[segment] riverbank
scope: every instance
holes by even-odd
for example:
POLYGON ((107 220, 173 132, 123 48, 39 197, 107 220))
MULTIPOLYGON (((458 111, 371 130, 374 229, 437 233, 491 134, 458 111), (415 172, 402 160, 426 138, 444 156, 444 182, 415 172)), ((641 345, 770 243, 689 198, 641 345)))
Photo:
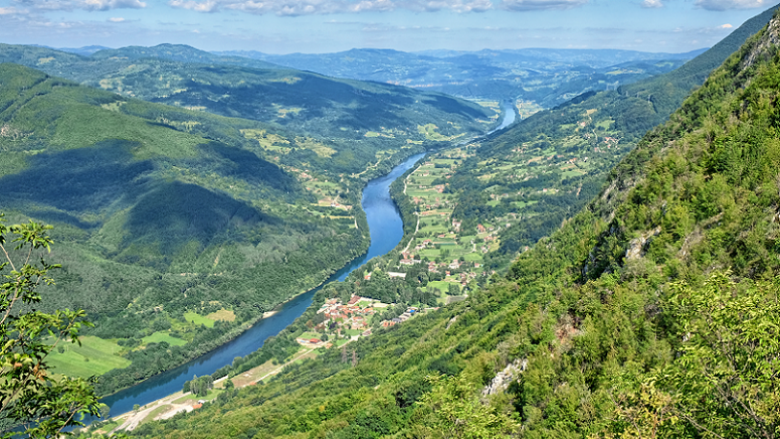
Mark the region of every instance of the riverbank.
MULTIPOLYGON (((124 431, 129 432, 147 422, 169 419, 179 413, 196 410, 215 400, 226 391, 227 377, 214 381, 214 388, 205 396, 199 397, 189 392, 178 391, 132 410, 112 417, 104 421, 98 422, 80 432, 88 435, 92 433, 112 434, 124 431)), ((282 371, 287 366, 296 362, 316 356, 313 349, 304 348, 286 363, 279 365, 274 365, 271 361, 252 369, 233 379, 234 389, 238 389, 258 384, 282 371)))
MULTIPOLYGON (((209 375, 220 377, 228 373, 238 356, 245 360, 251 356, 254 363, 245 366, 252 367, 266 361, 262 355, 252 355, 265 345, 265 341, 270 337, 283 336, 290 325, 307 310, 317 292, 325 285, 334 280, 343 280, 354 270, 373 258, 386 254, 396 248, 404 236, 404 219, 400 216, 398 207, 390 195, 390 184, 414 167, 418 160, 425 156, 426 152, 413 154, 420 149, 415 145, 387 159, 384 163, 373 168, 370 173, 376 172, 392 161, 403 160, 387 174, 369 181, 362 191, 361 204, 370 236, 367 251, 327 278, 316 287, 302 294, 292 296, 257 318, 248 329, 232 338, 228 343, 219 346, 204 355, 197 357, 178 367, 154 376, 147 380, 102 400, 114 411, 129 412, 134 404, 145 405, 176 392, 194 375, 200 376, 209 375)), ((273 354, 281 361, 288 357, 280 354, 273 354)), ((279 349, 285 349, 284 343, 275 343, 279 349)))
POLYGON ((290 297, 255 319, 250 327, 227 342, 211 350, 207 353, 131 387, 104 398, 102 402, 108 405, 113 411, 121 413, 130 412, 135 404, 145 405, 178 391, 186 380, 191 379, 193 375, 201 376, 215 374, 221 376, 218 371, 225 370, 224 375, 236 357, 244 358, 261 348, 269 337, 277 336, 308 309, 315 294, 325 285, 335 280, 343 280, 351 272, 370 259, 393 249, 403 236, 402 221, 398 215, 395 205, 389 197, 389 184, 424 155, 419 153, 407 158, 388 174, 370 181, 363 189, 361 201, 370 235, 367 245, 367 250, 321 282, 315 287, 303 293, 290 297))

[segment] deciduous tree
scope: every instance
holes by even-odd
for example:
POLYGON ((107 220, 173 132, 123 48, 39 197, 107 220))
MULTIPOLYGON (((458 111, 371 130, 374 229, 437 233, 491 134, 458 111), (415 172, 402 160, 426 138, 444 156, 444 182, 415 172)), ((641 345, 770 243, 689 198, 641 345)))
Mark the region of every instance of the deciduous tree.
POLYGON ((0 383, 0 430, 3 438, 20 437, 49 437, 63 434, 65 427, 79 425, 83 415, 100 416, 101 410, 91 381, 80 378, 56 377, 49 373, 46 359, 49 353, 61 343, 80 343, 78 336, 80 328, 90 325, 83 310, 57 310, 50 313, 36 310, 36 306, 42 301, 38 287, 54 284, 48 273, 60 266, 47 263, 42 256, 54 241, 46 234, 51 227, 31 221, 26 224, 6 225, 0 213, 0 274, 2 278, 0 290, 0 369, 2 376, 0 383))

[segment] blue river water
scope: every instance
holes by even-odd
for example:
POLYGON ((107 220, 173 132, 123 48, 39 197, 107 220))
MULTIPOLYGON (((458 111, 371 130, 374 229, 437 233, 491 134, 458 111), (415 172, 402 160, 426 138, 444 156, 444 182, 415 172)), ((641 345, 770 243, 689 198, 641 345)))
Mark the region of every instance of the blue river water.
MULTIPOLYGON (((115 416, 132 410, 135 404, 144 405, 181 390, 184 383, 195 375, 200 376, 211 374, 220 368, 231 363, 235 357, 247 355, 262 347, 266 339, 277 334, 289 325, 311 305, 314 294, 323 287, 320 286, 296 297, 283 305, 276 314, 262 320, 231 341, 210 352, 176 368, 155 376, 139 384, 104 398, 102 402, 110 407, 111 416, 115 416)), ((396 247, 403 237, 403 222, 396 205, 390 196, 389 187, 393 181, 415 165, 426 154, 422 153, 410 157, 393 169, 389 174, 370 181, 364 189, 361 204, 366 214, 371 238, 370 246, 366 254, 354 260, 330 277, 323 285, 336 280, 342 281, 353 271, 372 258, 383 255, 396 247)), ((501 125, 494 129, 491 133, 504 128, 515 121, 515 113, 511 103, 504 103, 504 115, 501 125)))
MULTIPOLYGON (((144 405, 180 390, 185 381, 192 379, 193 375, 201 376, 211 374, 218 369, 232 362, 235 357, 247 355, 262 347, 267 338, 277 334, 301 315, 311 304, 314 294, 323 287, 320 286, 296 297, 283 305, 276 314, 261 320, 236 338, 214 350, 183 365, 155 376, 139 384, 104 398, 102 402, 108 405, 112 416, 131 411, 135 404, 144 405)), ((395 167, 389 174, 370 181, 364 189, 361 203, 367 217, 371 239, 368 251, 331 276, 323 285, 335 280, 342 281, 354 270, 363 265, 366 261, 389 252, 399 243, 403 236, 403 223, 399 212, 389 193, 389 187, 392 182, 416 164, 426 154, 416 154, 395 167)))

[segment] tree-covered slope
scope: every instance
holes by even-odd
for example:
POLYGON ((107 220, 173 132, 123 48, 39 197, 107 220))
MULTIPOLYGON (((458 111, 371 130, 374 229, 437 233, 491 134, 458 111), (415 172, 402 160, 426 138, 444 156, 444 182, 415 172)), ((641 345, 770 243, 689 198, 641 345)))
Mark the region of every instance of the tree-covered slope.
POLYGON ((280 66, 264 61, 234 56, 223 56, 196 49, 190 46, 178 44, 161 44, 152 47, 134 46, 125 47, 118 49, 107 49, 96 51, 90 54, 91 58, 98 60, 123 59, 136 60, 151 58, 158 58, 187 63, 206 63, 230 65, 249 68, 266 69, 280 68, 280 66))
MULTIPOLYGON (((616 167, 598 196, 583 210, 516 260, 504 281, 463 301, 348 345, 355 361, 335 349, 291 367, 260 385, 228 393, 194 413, 142 426, 133 434, 152 437, 306 437, 339 438, 403 437, 645 438, 672 437, 772 438, 780 435, 780 363, 778 233, 780 141, 777 124, 780 72, 780 18, 774 17, 769 26, 727 59, 666 123, 649 132, 616 167)), ((313 307, 298 324, 316 315, 313 307)), ((319 296, 338 293, 338 285, 319 296)))
MULTIPOLYGON (((316 285, 367 247, 368 233, 359 203, 360 179, 344 178, 306 158, 326 147, 307 137, 290 135, 269 125, 128 99, 14 64, 0 64, 0 205, 11 222, 30 217, 56 226, 54 237, 59 243, 52 256, 64 265, 55 275, 57 285, 44 290, 45 306, 51 309, 84 308, 98 325, 89 333, 119 343, 117 355, 134 361, 129 370, 113 370, 101 380, 99 391, 105 392, 126 386, 219 345, 277 304, 316 285), (188 312, 205 316, 218 310, 227 316, 208 329, 183 316, 188 312), (273 147, 292 147, 299 151, 272 160, 273 147)), ((356 155, 344 166, 360 169, 376 156, 409 153, 365 144, 366 159, 356 155)), ((52 358, 56 372, 71 373, 73 361, 81 361, 89 371, 89 358, 61 358, 52 358)), ((350 145, 333 144, 329 154, 349 152, 350 145)))
POLYGON ((708 74, 769 21, 776 6, 749 20, 722 41, 676 70, 656 77, 620 87, 617 91, 589 92, 555 108, 537 113, 479 144, 474 157, 464 163, 450 180, 448 190, 459 194, 459 204, 452 216, 472 230, 478 223, 493 223, 510 215, 523 218, 518 224, 502 232, 500 250, 492 255, 490 265, 495 268, 505 267, 517 253, 550 233, 587 203, 598 191, 611 168, 636 146, 637 142, 646 131, 666 120, 692 90, 701 85, 708 74))
MULTIPOLYGON (((373 139, 396 148, 413 143, 434 142, 481 133, 494 123, 494 112, 473 103, 439 93, 426 92, 393 85, 330 78, 314 73, 275 67, 261 61, 238 57, 223 57, 196 50, 188 46, 162 45, 150 48, 134 47, 102 51, 86 57, 33 46, 0 45, 0 61, 16 63, 125 96, 226 116, 261 121, 303 135, 316 136, 356 144, 373 139)), ((359 173, 363 168, 349 170, 359 173)))

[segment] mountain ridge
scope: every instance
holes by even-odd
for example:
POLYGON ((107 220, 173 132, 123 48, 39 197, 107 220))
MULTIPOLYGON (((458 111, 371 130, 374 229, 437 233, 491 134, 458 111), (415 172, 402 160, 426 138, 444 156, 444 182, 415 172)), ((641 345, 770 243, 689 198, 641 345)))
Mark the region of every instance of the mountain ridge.
MULTIPOLYGON (((777 45, 762 46, 780 27, 778 17, 724 61, 666 122, 644 136, 637 147, 623 159, 602 192, 582 211, 517 259, 507 278, 461 302, 380 332, 349 347, 353 361, 336 349, 289 367, 263 384, 227 394, 216 402, 178 419, 142 425, 134 434, 139 436, 208 437, 229 431, 237 437, 328 437, 335 438, 424 437, 519 437, 536 438, 587 437, 773 437, 780 431, 777 330, 780 262, 777 257, 780 151, 776 121, 780 59, 777 45), (750 57, 755 48, 762 56, 750 57)), ((319 296, 320 301, 340 292, 335 287, 319 296)), ((313 317, 317 312, 311 308, 302 320, 313 317)))

